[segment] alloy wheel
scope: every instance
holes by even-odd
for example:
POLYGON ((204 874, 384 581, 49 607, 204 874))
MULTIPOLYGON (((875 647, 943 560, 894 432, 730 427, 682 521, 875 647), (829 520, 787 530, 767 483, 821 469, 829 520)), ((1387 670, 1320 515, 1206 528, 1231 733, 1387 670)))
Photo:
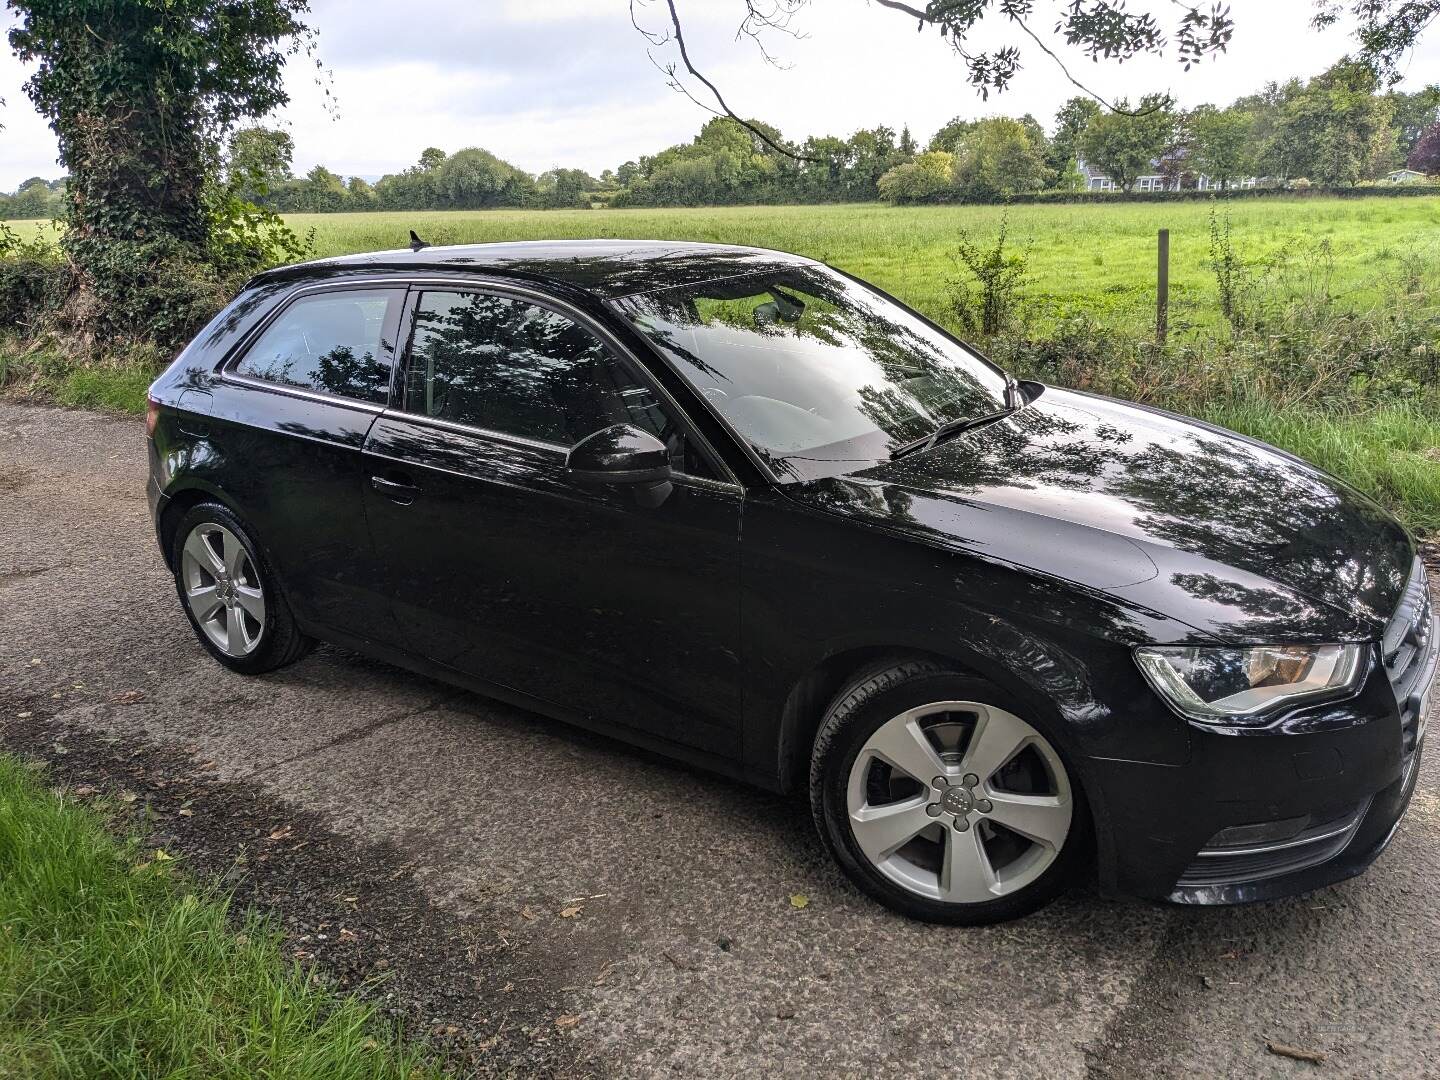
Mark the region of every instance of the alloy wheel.
POLYGON ((263 587, 252 558, 235 533, 222 525, 203 521, 192 529, 183 545, 181 573, 185 601, 198 625, 216 648, 231 657, 246 657, 257 648, 264 633, 266 609, 263 587))
POLYGON ((847 809, 851 831, 860 850, 877 871, 902 888, 929 899, 958 904, 982 903, 1019 891, 1039 878, 1057 860, 1069 834, 1074 809, 1070 782, 1059 754, 1037 729, 1009 711, 980 702, 943 700, 908 710, 881 724, 864 743, 851 769, 847 785, 847 809))

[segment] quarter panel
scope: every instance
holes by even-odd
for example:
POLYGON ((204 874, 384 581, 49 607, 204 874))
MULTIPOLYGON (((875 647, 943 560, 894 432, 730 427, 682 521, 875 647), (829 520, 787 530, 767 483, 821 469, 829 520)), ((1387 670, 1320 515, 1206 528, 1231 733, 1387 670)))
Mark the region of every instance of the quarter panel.
MULTIPOLYGON (((942 550, 881 529, 811 510, 773 491, 752 494, 747 504, 742 562, 746 689, 745 704, 746 764, 754 776, 787 781, 786 744, 795 734, 781 731, 787 697, 805 675, 831 656, 859 648, 920 650, 952 659, 1030 703, 1074 754, 1172 764, 1185 762, 1190 751, 1187 727, 1158 703, 1130 658, 1132 646, 1168 632, 1163 617, 1125 602, 974 555, 942 550)), ((809 756, 808 742, 793 751, 809 756)))

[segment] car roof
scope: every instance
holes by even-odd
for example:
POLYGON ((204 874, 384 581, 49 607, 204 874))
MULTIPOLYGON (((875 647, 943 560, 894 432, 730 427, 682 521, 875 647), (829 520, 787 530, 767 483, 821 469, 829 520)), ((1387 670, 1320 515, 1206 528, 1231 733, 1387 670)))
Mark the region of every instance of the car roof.
POLYGON ((415 252, 407 249, 356 254, 313 261, 272 271, 262 277, 313 276, 330 268, 339 273, 363 270, 511 276, 566 284, 611 299, 646 291, 814 263, 812 259, 762 248, 692 242, 608 239, 604 240, 547 240, 427 247, 415 252))

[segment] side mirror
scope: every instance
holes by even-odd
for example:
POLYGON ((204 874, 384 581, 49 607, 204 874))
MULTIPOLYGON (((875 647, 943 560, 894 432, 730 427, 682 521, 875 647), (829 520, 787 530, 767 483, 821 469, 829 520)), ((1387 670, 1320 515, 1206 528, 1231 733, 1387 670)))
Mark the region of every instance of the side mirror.
POLYGON ((566 470, 575 480, 586 483, 610 485, 656 485, 668 483, 671 477, 670 455, 667 446, 654 436, 632 425, 618 424, 593 433, 573 445, 566 455, 566 470))

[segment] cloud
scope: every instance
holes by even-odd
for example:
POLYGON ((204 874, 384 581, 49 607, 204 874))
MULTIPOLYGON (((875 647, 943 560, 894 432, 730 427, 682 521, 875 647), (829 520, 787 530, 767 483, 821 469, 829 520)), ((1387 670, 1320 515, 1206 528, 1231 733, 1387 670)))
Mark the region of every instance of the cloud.
MULTIPOLYGON (((342 174, 373 176, 407 167, 430 144, 448 151, 479 144, 533 172, 561 164, 599 170, 692 138, 708 114, 670 89, 646 56, 647 42, 632 28, 625 0, 314 0, 312 22, 319 32, 319 56, 332 71, 339 118, 331 118, 312 66, 296 63, 286 75, 293 102, 276 118, 295 135, 299 173, 319 162, 342 174)), ((908 123, 922 140, 951 117, 1033 113, 1045 123, 1076 90, 1034 46, 1024 49, 1027 65, 1008 92, 983 103, 965 82, 963 67, 940 38, 865 0, 817 0, 802 12, 800 40, 776 37, 768 43, 789 68, 767 66, 751 43, 734 37, 742 0, 685 0, 681 7, 693 56, 742 113, 772 121, 791 137, 908 123)), ((1173 59, 1143 59, 1121 66, 1071 64, 1101 94, 1134 97, 1151 89, 1170 89, 1186 105, 1227 102, 1273 79, 1317 74, 1352 46, 1342 29, 1320 34, 1309 29, 1312 0, 1277 0, 1243 7, 1229 54, 1184 73, 1173 59)), ((26 73, 6 50, 0 50, 0 123, 0 191, 33 174, 56 175, 54 138, 19 90, 26 73)), ((1415 87, 1440 68, 1440 29, 1435 29, 1410 63, 1408 85, 1415 87)), ((1017 43, 1010 28, 993 19, 981 46, 1017 43)), ((645 24, 662 29, 667 15, 657 0, 640 8, 645 24)))

